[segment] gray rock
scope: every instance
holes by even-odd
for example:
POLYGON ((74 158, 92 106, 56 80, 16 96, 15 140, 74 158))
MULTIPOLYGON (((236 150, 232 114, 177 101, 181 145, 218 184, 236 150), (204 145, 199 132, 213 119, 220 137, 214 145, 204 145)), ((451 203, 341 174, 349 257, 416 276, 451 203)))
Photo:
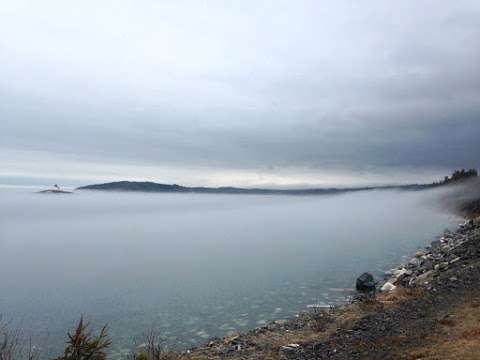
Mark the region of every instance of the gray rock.
POLYGON ((436 240, 431 243, 431 248, 434 250, 439 248, 441 244, 441 241, 440 240, 436 240))
POLYGON ((434 266, 433 262, 428 259, 426 259, 422 262, 422 266, 421 264, 422 269, 426 271, 433 270, 434 266))
POLYGON ((409 270, 408 270, 404 268, 400 268, 402 269, 395 270, 392 275, 392 276, 388 281, 393 284, 394 284, 402 280, 406 275, 409 270))
POLYGON ((390 282, 386 282, 381 288, 380 290, 383 292, 386 292, 394 290, 396 287, 395 285, 390 282))
POLYGON ((429 271, 428 271, 418 276, 416 281, 417 283, 420 282, 425 281, 431 274, 432 276, 434 272, 431 270, 429 271))
POLYGON ((364 273, 358 277, 356 281, 356 290, 360 292, 365 293, 374 292, 376 288, 375 283, 373 276, 369 273, 364 273))
POLYGON ((455 263, 461 259, 460 257, 457 257, 453 259, 448 263, 452 264, 455 263))
POLYGON ((410 258, 409 265, 410 265, 414 267, 419 267, 421 263, 421 260, 418 258, 412 258, 411 260, 410 258))
POLYGON ((449 266, 448 262, 441 262, 439 265, 440 270, 444 270, 448 269, 448 264, 449 266))
POLYGON ((281 352, 291 353, 296 352, 299 350, 300 346, 301 345, 293 343, 285 346, 282 346, 280 349, 281 352))

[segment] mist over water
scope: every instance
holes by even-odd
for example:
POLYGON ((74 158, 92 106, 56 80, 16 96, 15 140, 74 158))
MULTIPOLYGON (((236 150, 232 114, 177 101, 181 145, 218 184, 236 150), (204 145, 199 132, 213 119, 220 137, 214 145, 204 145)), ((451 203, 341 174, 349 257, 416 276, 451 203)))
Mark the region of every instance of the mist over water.
POLYGON ((450 215, 437 209, 438 190, 416 192, 374 191, 327 196, 268 196, 244 195, 106 193, 84 191, 69 195, 36 194, 24 189, 0 189, 0 315, 22 322, 25 328, 49 345, 44 351, 60 351, 68 331, 83 313, 96 327, 108 322, 115 354, 132 346, 133 339, 148 330, 157 329, 167 341, 180 347, 191 347, 211 337, 257 327, 270 320, 291 317, 311 303, 333 303, 344 300, 344 294, 332 288, 351 288, 360 272, 369 271, 377 274, 402 261, 402 257, 429 242, 445 228, 455 224, 450 215))

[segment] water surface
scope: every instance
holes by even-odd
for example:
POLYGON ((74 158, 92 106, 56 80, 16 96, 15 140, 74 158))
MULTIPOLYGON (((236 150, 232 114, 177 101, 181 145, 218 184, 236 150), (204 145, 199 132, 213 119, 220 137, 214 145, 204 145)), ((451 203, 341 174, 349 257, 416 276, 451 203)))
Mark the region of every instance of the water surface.
POLYGON ((190 194, 156 194, 81 192, 71 195, 36 194, 24 189, 0 189, 0 312, 7 318, 19 320, 46 344, 46 352, 60 350, 66 333, 83 313, 96 326, 108 322, 116 353, 132 346, 133 339, 152 329, 159 330, 166 341, 181 347, 191 347, 211 337, 256 327, 270 320, 290 317, 310 303, 333 303, 344 299, 344 295, 333 288, 352 287, 356 277, 363 271, 379 272, 399 263, 404 255, 412 253, 417 247, 430 241, 453 222, 450 217, 436 209, 434 199, 438 194, 433 190, 418 192, 375 191, 326 196, 279 196, 190 194))

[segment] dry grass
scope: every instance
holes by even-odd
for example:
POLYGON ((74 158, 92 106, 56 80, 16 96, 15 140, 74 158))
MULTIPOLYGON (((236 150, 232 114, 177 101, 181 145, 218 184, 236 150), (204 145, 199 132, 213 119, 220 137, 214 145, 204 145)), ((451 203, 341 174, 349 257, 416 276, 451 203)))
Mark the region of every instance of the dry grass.
MULTIPOLYGON (((303 344, 321 341, 325 340, 338 329, 347 329, 352 327, 358 320, 381 309, 397 307, 404 301, 406 301, 422 294, 424 290, 420 288, 416 289, 407 289, 399 287, 391 292, 378 294, 376 298, 363 302, 350 304, 343 306, 336 307, 331 314, 316 314, 314 310, 310 315, 310 319, 306 314, 306 323, 311 324, 295 330, 275 329, 273 330, 265 329, 255 334, 248 335, 248 342, 252 345, 237 352, 231 352, 227 354, 218 354, 218 343, 211 348, 203 347, 195 350, 188 358, 192 360, 217 359, 283 359, 282 354, 278 351, 282 346, 293 343, 303 344)), ((397 339, 389 338, 389 342, 393 345, 400 345, 407 340, 401 336, 397 339)), ((226 338, 224 341, 225 345, 230 341, 226 338)), ((362 344, 357 344, 360 349, 362 344)))
MULTIPOLYGON (((316 342, 326 340, 335 331, 340 328, 349 328, 357 321, 368 313, 375 311, 375 307, 382 306, 377 302, 372 302, 372 305, 358 304, 351 304, 335 308, 331 314, 318 316, 314 311, 309 318, 305 313, 306 321, 309 325, 294 330, 278 329, 271 330, 265 329, 254 334, 248 335, 248 341, 251 345, 245 349, 227 354, 219 354, 217 343, 211 349, 204 347, 197 349, 187 358, 193 360, 216 359, 283 359, 283 355, 278 351, 282 346, 293 343, 299 344, 316 342)), ((224 343, 228 343, 228 338, 226 338, 224 343)))
POLYGON ((425 340, 430 345, 408 350, 403 358, 408 359, 437 360, 480 360, 480 308, 476 299, 470 299, 461 306, 454 309, 447 315, 437 319, 436 323, 440 330, 437 335, 425 340))
POLYGON ((163 345, 163 341, 161 336, 155 331, 151 331, 144 334, 143 339, 145 345, 143 349, 139 351, 131 353, 126 360, 181 360, 185 359, 190 358, 187 354, 177 353, 179 352, 172 351, 163 345))
POLYGON ((387 304, 391 304, 397 306, 402 302, 413 298, 422 295, 425 290, 421 287, 415 288, 411 288, 397 287, 396 289, 389 292, 384 293, 380 293, 377 297, 377 301, 387 304))

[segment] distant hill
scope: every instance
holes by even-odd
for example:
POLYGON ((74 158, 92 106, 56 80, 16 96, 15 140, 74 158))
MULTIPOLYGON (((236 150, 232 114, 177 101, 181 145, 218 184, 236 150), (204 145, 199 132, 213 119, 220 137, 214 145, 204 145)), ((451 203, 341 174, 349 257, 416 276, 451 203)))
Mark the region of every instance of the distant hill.
POLYGON ((287 189, 283 190, 279 189, 247 188, 225 187, 187 187, 175 184, 163 184, 152 182, 145 182, 123 181, 89 185, 77 188, 77 190, 125 191, 140 192, 186 193, 205 193, 228 194, 274 194, 297 195, 315 195, 341 193, 357 191, 376 190, 390 190, 394 189, 399 190, 415 191, 420 190, 447 185, 464 181, 478 176, 477 170, 473 169, 466 171, 463 169, 454 172, 451 177, 445 177, 444 181, 427 184, 393 185, 383 186, 358 187, 344 188, 316 188, 294 189, 287 189))
POLYGON ((210 187, 187 187, 175 184, 171 185, 152 182, 142 182, 121 181, 99 184, 89 185, 77 188, 77 190, 91 190, 114 191, 152 192, 177 193, 206 193, 229 194, 275 194, 298 195, 314 195, 338 193, 379 189, 392 189, 415 190, 420 190, 425 188, 429 185, 410 185, 390 186, 368 187, 336 188, 317 188, 295 189, 288 189, 284 190, 278 189, 249 188, 223 187, 212 188, 210 187))

